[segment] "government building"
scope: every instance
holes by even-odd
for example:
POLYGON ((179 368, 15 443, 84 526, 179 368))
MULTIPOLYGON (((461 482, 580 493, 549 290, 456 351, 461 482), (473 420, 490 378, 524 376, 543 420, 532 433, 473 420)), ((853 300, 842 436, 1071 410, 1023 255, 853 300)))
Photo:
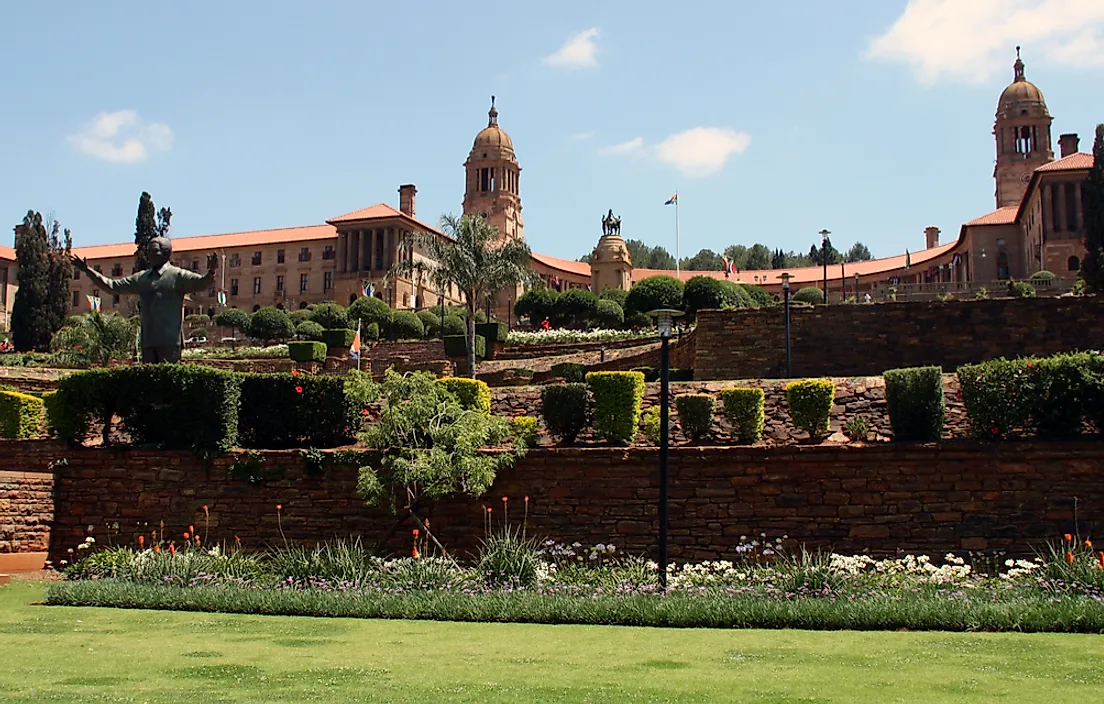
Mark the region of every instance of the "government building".
MULTIPOLYGON (((1066 288, 1077 275, 1084 252, 1085 223, 1083 185, 1093 164, 1093 155, 1080 151, 1077 134, 1061 134, 1056 158, 1052 135, 1053 119, 1040 89, 1027 80, 1018 50, 1011 84, 1000 94, 995 119, 995 209, 962 225, 954 242, 941 243, 939 227, 926 227, 922 246, 897 256, 828 267, 827 286, 830 301, 870 294, 880 300, 891 285, 899 295, 926 297, 971 293, 983 286, 995 291, 1009 279, 1026 279, 1039 270, 1049 270, 1058 277, 1053 286, 1066 288)), ((387 276, 393 265, 404 259, 429 261, 423 252, 409 246, 406 235, 418 231, 447 236, 417 217, 415 185, 407 184, 398 187, 397 207, 383 203, 322 220, 321 224, 248 232, 173 238, 174 260, 179 266, 199 271, 209 251, 221 255, 220 286, 226 293, 226 305, 252 311, 268 305, 297 310, 315 302, 332 301, 348 304, 367 291, 396 308, 414 309, 462 302, 458 290, 436 291, 421 279, 387 276)), ((486 127, 477 133, 465 163, 463 213, 483 216, 505 238, 524 239, 521 168, 511 137, 500 126, 493 97, 486 127)), ((634 268, 621 235, 608 233, 597 241, 590 264, 533 253, 532 269, 553 288, 626 289, 644 277, 677 272, 634 268)), ((122 276, 133 272, 133 242, 76 248, 74 252, 106 275, 122 276)), ((102 296, 90 280, 79 275, 72 283, 72 311, 87 311, 86 295, 99 296, 104 310, 132 314, 134 303, 125 296, 102 296)), ((0 245, 0 319, 7 328, 16 286, 14 249, 0 245)), ((780 269, 731 273, 730 280, 762 285, 775 294, 781 290, 780 269)), ((793 287, 823 286, 824 271, 820 266, 789 269, 793 287)), ((216 287, 189 299, 186 313, 214 313, 220 309, 216 287)), ((517 291, 504 292, 496 307, 506 316, 517 291)), ((725 278, 725 272, 681 271, 680 278, 702 275, 725 278)))

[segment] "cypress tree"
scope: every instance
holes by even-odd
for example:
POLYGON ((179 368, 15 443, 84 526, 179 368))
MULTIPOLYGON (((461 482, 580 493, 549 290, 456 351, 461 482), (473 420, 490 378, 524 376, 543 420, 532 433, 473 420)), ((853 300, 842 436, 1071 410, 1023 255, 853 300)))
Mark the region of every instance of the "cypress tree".
POLYGON ((62 327, 67 317, 70 306, 70 288, 73 272, 71 257, 72 240, 71 231, 66 228, 62 234, 59 222, 53 220, 48 243, 48 301, 46 311, 48 323, 52 334, 62 327))
POLYGON ((22 224, 15 227, 15 248, 18 267, 17 278, 18 288, 14 298, 11 316, 11 331, 13 343, 18 351, 48 350, 54 328, 51 327, 50 290, 51 285, 49 239, 41 214, 29 210, 22 224))
POLYGON ((149 264, 146 254, 146 246, 151 240, 160 235, 157 222, 155 206, 151 196, 148 192, 143 192, 140 197, 136 220, 136 229, 134 239, 136 247, 134 258, 135 268, 140 271, 149 268, 149 264))
POLYGON ((1097 293, 1104 291, 1104 124, 1097 125, 1093 150, 1094 164, 1083 187, 1085 196, 1084 200, 1086 233, 1085 243, 1086 253, 1082 261, 1080 275, 1089 291, 1097 293))

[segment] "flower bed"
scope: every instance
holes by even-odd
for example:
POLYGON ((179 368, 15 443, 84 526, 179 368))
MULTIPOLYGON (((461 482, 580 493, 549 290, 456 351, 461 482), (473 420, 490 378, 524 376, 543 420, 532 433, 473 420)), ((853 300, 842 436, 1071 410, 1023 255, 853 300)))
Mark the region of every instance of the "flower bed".
POLYGON ((618 341, 622 340, 655 338, 655 331, 640 332, 628 330, 598 329, 586 331, 563 329, 551 329, 531 331, 511 331, 507 338, 507 345, 524 345, 529 344, 544 345, 618 341))
POLYGON ((240 346, 235 349, 230 347, 195 347, 185 349, 182 353, 182 359, 244 359, 267 358, 288 358, 288 346, 284 344, 278 344, 266 347, 252 346, 240 346))

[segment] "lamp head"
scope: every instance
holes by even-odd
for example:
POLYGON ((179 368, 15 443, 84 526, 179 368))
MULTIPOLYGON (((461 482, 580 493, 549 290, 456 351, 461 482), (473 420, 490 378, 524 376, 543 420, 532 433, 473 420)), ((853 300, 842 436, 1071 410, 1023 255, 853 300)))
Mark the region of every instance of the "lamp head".
POLYGON ((655 310, 649 311, 647 315, 656 319, 658 333, 660 338, 666 339, 670 337, 673 329, 673 319, 683 315, 683 311, 672 308, 661 308, 655 310))
POLYGON ((790 290, 790 280, 793 275, 787 272, 782 274, 778 278, 782 279, 782 286, 783 290, 790 290))

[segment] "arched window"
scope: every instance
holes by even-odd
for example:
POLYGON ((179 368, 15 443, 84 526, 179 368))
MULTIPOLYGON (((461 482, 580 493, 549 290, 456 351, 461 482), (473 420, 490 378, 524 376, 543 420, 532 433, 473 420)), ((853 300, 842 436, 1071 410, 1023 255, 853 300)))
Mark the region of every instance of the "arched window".
POLYGON ((1009 263, 1008 253, 1002 251, 997 254, 998 279, 1002 280, 1006 280, 1010 278, 1009 263))
POLYGON ((1070 272, 1079 272, 1080 268, 1080 262, 1078 257, 1074 256, 1070 256, 1067 262, 1067 270, 1070 272))

